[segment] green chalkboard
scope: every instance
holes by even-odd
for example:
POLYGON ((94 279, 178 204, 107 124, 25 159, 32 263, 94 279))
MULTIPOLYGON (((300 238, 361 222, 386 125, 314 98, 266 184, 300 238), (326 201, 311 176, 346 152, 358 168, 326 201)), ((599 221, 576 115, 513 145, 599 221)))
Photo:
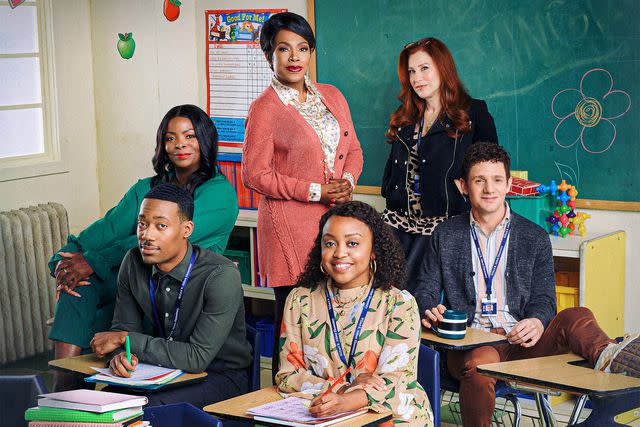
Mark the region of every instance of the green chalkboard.
POLYGON ((365 154, 365 166, 359 184, 379 186, 389 148, 383 139, 390 115, 398 105, 397 56, 406 43, 428 36, 437 37, 446 43, 454 56, 460 76, 473 97, 486 100, 496 123, 500 143, 511 153, 513 169, 528 170, 530 179, 545 183, 563 178, 578 187, 580 198, 627 201, 640 201, 640 121, 638 105, 640 90, 640 0, 319 0, 314 3, 317 41, 317 81, 336 85, 348 100, 357 132, 365 154))

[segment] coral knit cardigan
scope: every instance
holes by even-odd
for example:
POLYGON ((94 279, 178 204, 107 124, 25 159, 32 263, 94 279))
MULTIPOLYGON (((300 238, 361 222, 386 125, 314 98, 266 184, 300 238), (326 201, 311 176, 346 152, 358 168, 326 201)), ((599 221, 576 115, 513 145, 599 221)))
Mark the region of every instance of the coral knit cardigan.
MULTIPOLYGON (((299 274, 303 271, 318 230, 319 220, 328 208, 323 204, 308 201, 310 183, 324 183, 323 161, 325 157, 318 135, 299 112, 291 105, 285 106, 270 85, 251 105, 247 116, 242 161, 242 179, 245 185, 261 194, 258 211, 258 252, 259 268, 262 284, 272 287, 294 285, 299 274)), ((350 172, 356 181, 362 171, 363 161, 362 151, 355 132, 347 102, 337 88, 323 84, 316 84, 326 106, 336 118, 340 127, 340 138, 334 163, 334 177, 341 178, 344 172, 350 172)))

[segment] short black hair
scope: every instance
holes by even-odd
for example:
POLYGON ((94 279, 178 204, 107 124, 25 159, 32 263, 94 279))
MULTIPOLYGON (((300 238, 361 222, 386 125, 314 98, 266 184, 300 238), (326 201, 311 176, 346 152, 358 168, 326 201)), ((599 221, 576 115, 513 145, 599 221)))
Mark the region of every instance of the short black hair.
POLYGON ((180 221, 192 220, 194 212, 194 199, 190 192, 181 187, 171 183, 165 183, 153 187, 144 197, 144 199, 153 199, 167 201, 177 203, 179 210, 180 221))
POLYGON ((470 170, 475 164, 483 162, 503 163, 505 169, 507 180, 510 176, 510 157, 507 151, 501 146, 493 142, 478 142, 471 145, 467 150, 464 157, 462 167, 462 176, 465 181, 468 181, 470 170))
POLYGON ((367 225, 373 234, 373 251, 376 255, 376 263, 377 267, 372 286, 386 291, 393 286, 399 289, 403 289, 407 280, 407 274, 404 253, 390 226, 385 223, 381 214, 368 204, 358 201, 352 201, 330 208, 321 218, 318 233, 308 258, 307 264, 305 269, 298 278, 296 285, 311 288, 326 280, 325 274, 320 270, 321 254, 322 230, 329 219, 333 216, 349 217, 357 219, 367 225))
POLYGON ((316 41, 310 25, 305 18, 292 12, 283 12, 272 15, 263 25, 260 36, 260 42, 261 48, 267 58, 270 65, 272 68, 272 55, 275 49, 275 40, 278 33, 282 30, 288 30, 297 34, 306 40, 309 45, 310 50, 314 52, 316 45, 316 41))

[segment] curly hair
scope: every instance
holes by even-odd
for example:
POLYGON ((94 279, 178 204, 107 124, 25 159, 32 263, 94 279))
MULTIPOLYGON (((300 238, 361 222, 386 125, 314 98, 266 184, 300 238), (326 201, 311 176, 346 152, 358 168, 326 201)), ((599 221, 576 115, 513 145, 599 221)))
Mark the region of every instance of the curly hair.
POLYGON ((319 223, 319 230, 310 253, 305 269, 298 278, 296 285, 310 288, 327 279, 320 269, 322 231, 325 225, 332 216, 350 217, 359 220, 368 226, 373 236, 373 251, 376 255, 377 268, 372 287, 387 290, 393 286, 400 289, 404 288, 407 278, 406 268, 404 255, 399 242, 388 225, 383 220, 381 214, 368 204, 358 201, 352 201, 341 205, 338 205, 328 210, 322 217, 319 223))
POLYGON ((510 176, 510 157, 507 151, 503 147, 491 142, 483 142, 485 141, 472 144, 467 150, 463 159, 462 168, 462 176, 465 181, 468 181, 470 171, 475 164, 485 162, 502 163, 505 169, 507 180, 510 176))

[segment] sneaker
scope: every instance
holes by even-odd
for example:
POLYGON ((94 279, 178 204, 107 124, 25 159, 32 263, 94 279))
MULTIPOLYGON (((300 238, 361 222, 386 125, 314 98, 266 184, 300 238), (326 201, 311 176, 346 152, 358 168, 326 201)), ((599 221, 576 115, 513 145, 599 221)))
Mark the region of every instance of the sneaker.
POLYGON ((625 336, 622 342, 609 344, 601 353, 595 365, 595 369, 605 372, 618 373, 633 377, 640 378, 640 334, 630 334, 625 336))

